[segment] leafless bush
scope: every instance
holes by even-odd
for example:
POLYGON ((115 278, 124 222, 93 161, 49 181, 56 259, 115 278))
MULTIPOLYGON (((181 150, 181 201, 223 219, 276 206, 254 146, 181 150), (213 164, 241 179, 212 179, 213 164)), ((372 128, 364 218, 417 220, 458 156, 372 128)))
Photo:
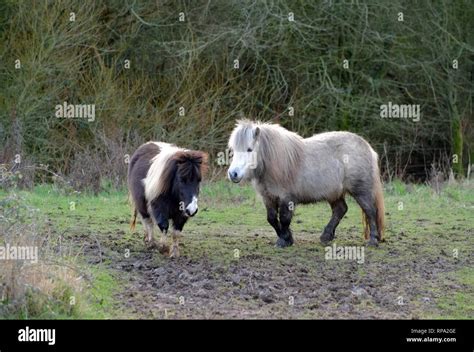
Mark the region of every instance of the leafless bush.
POLYGON ((31 189, 35 183, 36 169, 33 163, 29 160, 25 160, 20 163, 16 163, 0 164, 0 189, 7 190, 14 188, 27 189, 31 189))
POLYGON ((82 290, 82 283, 73 263, 65 259, 61 253, 66 251, 57 248, 58 240, 46 222, 42 221, 35 209, 25 204, 24 200, 14 192, 9 192, 7 196, 0 200, 0 245, 2 249, 0 259, 0 317, 40 317, 44 314, 71 314, 77 307, 71 303, 70 298, 82 290), (22 257, 19 253, 28 254, 22 257))
MULTIPOLYGON (((27 70, 18 70, 12 65, 0 65, 0 74, 8 84, 1 88, 0 115, 8 117, 2 124, 7 137, 0 137, 12 154, 20 147, 37 163, 48 165, 58 174, 71 176, 78 188, 89 186, 96 192, 107 177, 114 186, 123 183, 125 166, 122 162, 124 155, 131 152, 130 136, 136 133, 142 140, 158 139, 209 152, 211 156, 224 149, 235 119, 243 116, 255 119, 272 120, 305 136, 328 130, 349 130, 365 136, 381 155, 385 142, 389 151, 385 154, 392 170, 387 170, 387 177, 426 179, 432 158, 441 150, 461 156, 459 166, 467 164, 474 133, 472 126, 472 73, 474 69, 473 49, 469 41, 474 13, 469 0, 460 0, 453 3, 428 1, 408 5, 402 0, 374 2, 320 1, 215 1, 199 0, 178 4, 171 0, 125 2, 118 0, 99 0, 90 4, 77 0, 65 2, 5 2, 4 28, 0 35, 5 44, 4 62, 12 62, 21 57, 27 70), (65 102, 95 104, 96 115, 94 122, 54 117, 54 106, 65 102), (421 105, 421 121, 417 123, 403 119, 381 119, 379 106, 388 102, 421 105), (72 25, 67 21, 57 21, 72 9, 81 20, 72 25), (396 16, 403 11, 407 20, 400 22, 396 16), (185 20, 178 20, 181 5, 185 20), (343 60, 348 60, 349 68, 343 68, 343 60), (455 59, 460 67, 453 68, 455 59), (288 107, 295 109, 291 116, 288 107), (131 67, 124 67, 127 59, 131 67)), ((448 169, 454 165, 446 160, 448 169)))

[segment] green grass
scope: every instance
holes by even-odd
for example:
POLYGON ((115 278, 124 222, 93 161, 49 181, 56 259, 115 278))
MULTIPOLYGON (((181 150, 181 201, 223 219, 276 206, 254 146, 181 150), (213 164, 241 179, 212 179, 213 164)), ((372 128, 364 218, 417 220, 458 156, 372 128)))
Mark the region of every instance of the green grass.
POLYGON ((430 317, 434 319, 441 319, 445 318, 454 319, 473 319, 474 315, 474 268, 465 268, 448 274, 447 279, 458 285, 462 285, 466 287, 466 290, 459 290, 448 295, 444 295, 439 299, 438 304, 439 310, 445 313, 445 314, 436 313, 430 317))
MULTIPOLYGON (((439 195, 427 186, 405 185, 398 183, 386 186, 385 199, 387 218, 386 242, 378 249, 365 249, 368 265, 357 268, 357 281, 363 282, 376 272, 379 264, 395 268, 394 273, 399 273, 398 284, 402 295, 409 295, 413 287, 419 293, 411 295, 409 306, 419 318, 472 318, 474 307, 474 277, 472 255, 474 251, 474 219, 472 215, 474 208, 473 184, 465 183, 444 188, 439 195), (425 296, 431 296, 436 303, 427 307, 418 301, 425 296), (419 271, 432 265, 434 272, 429 280, 419 271), (415 260, 423 265, 412 265, 415 260), (441 260, 443 265, 436 264, 441 260)), ((318 242, 319 234, 330 218, 330 207, 325 203, 297 207, 292 224, 296 245, 284 250, 276 249, 273 245, 276 237, 267 222, 264 207, 250 186, 238 186, 222 181, 203 185, 198 216, 190 220, 184 230, 182 256, 196 260, 206 259, 227 268, 241 261, 250 260, 256 256, 279 266, 300 266, 308 268, 310 274, 319 275, 314 261, 324 256, 324 249, 318 242), (237 249, 239 257, 234 257, 237 249)), ((102 263, 91 265, 79 254, 79 265, 88 275, 88 283, 78 299, 79 308, 54 316, 41 314, 40 317, 97 319, 120 317, 141 317, 127 307, 122 306, 117 295, 121 293, 128 274, 115 270, 113 264, 127 249, 132 255, 144 252, 141 225, 137 225, 138 235, 129 231, 130 210, 126 191, 105 192, 95 196, 87 194, 64 195, 48 185, 41 185, 30 191, 19 191, 29 204, 39 209, 40 213, 53 224, 55 231, 76 244, 78 254, 81 241, 101 242, 105 252, 102 263)), ((349 211, 338 227, 336 241, 338 245, 364 245, 360 209, 352 199, 348 199, 349 211)), ((156 268, 165 265, 169 259, 158 254, 153 257, 156 268)), ((339 274, 343 269, 340 264, 326 263, 326 267, 339 274)), ((375 303, 364 300, 368 310, 375 303)), ((303 312, 300 317, 311 317, 311 312, 303 312)))
POLYGON ((91 288, 87 291, 82 299, 87 302, 83 307, 81 314, 74 317, 75 318, 88 319, 106 319, 119 317, 119 311, 116 310, 114 295, 119 289, 119 285, 120 281, 104 269, 95 268, 92 273, 92 281, 91 288))

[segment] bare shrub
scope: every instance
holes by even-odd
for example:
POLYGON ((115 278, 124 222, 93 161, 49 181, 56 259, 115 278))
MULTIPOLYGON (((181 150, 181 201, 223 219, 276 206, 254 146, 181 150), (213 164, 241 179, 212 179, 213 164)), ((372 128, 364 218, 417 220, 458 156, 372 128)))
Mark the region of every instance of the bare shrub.
POLYGON ((26 318, 73 314, 79 307, 71 298, 76 296, 82 291, 83 281, 78 273, 74 262, 64 248, 64 244, 54 233, 46 222, 42 220, 35 209, 25 204, 24 200, 16 192, 12 191, 0 201, 0 317, 21 317, 26 318))
POLYGON ((100 191, 101 187, 102 171, 103 163, 102 165, 102 160, 98 154, 92 150, 88 149, 77 153, 76 154, 72 163, 70 171, 68 175, 68 179, 74 189, 79 190, 90 190, 96 194, 100 191))
POLYGON ((459 155, 458 173, 472 153, 472 73, 474 62, 470 41, 474 8, 467 0, 452 2, 423 2, 410 8, 410 20, 401 25, 396 15, 407 4, 402 0, 368 3, 328 1, 215 1, 199 0, 186 2, 184 23, 178 20, 175 2, 148 0, 131 2, 98 0, 91 4, 76 0, 65 2, 5 2, 1 16, 4 24, 0 36, 5 48, 3 61, 12 63, 21 57, 24 69, 18 70, 13 64, 0 66, 0 74, 5 84, 0 87, 1 143, 7 145, 4 153, 9 161, 19 148, 31 156, 35 163, 48 165, 60 175, 71 175, 79 188, 88 185, 97 192, 106 177, 113 186, 123 180, 123 150, 130 152, 127 140, 134 132, 144 140, 157 139, 205 150, 212 155, 225 149, 227 140, 236 118, 245 117, 274 121, 305 136, 328 130, 348 130, 365 136, 382 156, 384 142, 387 147, 385 155, 391 168, 385 174, 389 180, 410 175, 419 180, 426 180, 432 159, 441 152, 459 155), (380 106, 390 101, 401 104, 417 104, 421 106, 421 122, 380 118, 380 106), (54 106, 66 101, 71 104, 95 104, 95 122, 54 117, 54 106), (72 9, 81 20, 74 25, 60 19, 72 9), (104 172, 95 169, 95 165, 104 165, 104 172), (295 15, 294 21, 289 19, 290 12, 295 15), (348 69, 342 65, 347 59, 348 69))

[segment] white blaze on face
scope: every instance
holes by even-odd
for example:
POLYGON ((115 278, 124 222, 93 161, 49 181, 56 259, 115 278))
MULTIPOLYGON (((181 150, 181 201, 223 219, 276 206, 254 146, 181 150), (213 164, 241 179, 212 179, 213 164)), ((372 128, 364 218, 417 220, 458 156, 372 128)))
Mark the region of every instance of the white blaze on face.
POLYGON ((195 196, 193 196, 191 203, 190 202, 186 208, 187 213, 191 216, 192 216, 197 212, 198 208, 198 198, 195 196))
POLYGON ((253 150, 252 152, 234 152, 232 162, 230 166, 228 171, 228 175, 229 179, 235 182, 238 182, 245 177, 250 169, 255 169, 257 166, 256 154, 253 150))
POLYGON ((260 133, 260 128, 256 126, 249 129, 242 131, 241 127, 237 127, 233 132, 229 140, 229 145, 233 150, 232 162, 228 171, 228 178, 232 181, 236 183, 240 182, 243 179, 247 179, 252 176, 250 170, 257 168, 257 156, 258 140, 260 133), (237 135, 241 134, 244 133, 243 138, 239 143, 236 143, 237 135))
POLYGON ((243 177, 245 174, 247 170, 248 161, 247 154, 249 153, 241 152, 234 152, 233 154, 232 161, 231 166, 230 164, 228 175, 229 173, 229 178, 233 181, 240 181, 243 177))

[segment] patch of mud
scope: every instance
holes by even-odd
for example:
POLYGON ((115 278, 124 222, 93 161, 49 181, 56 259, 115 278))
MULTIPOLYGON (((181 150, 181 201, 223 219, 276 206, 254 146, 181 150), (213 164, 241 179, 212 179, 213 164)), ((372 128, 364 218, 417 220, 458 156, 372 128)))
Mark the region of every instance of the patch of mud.
MULTIPOLYGON (((147 250, 137 237, 128 257, 124 255, 128 245, 119 232, 102 235, 101 243, 86 236, 81 237, 83 251, 89 263, 95 265, 105 265, 125 283, 124 289, 116 297, 126 310, 140 318, 179 319, 186 318, 203 319, 228 318, 301 318, 336 319, 416 319, 424 312, 435 309, 437 297, 443 292, 461 288, 454 283, 441 278, 440 274, 462 267, 462 263, 454 261, 442 252, 438 255, 417 255, 417 242, 411 244, 414 253, 410 260, 386 260, 366 250, 366 262, 362 266, 353 261, 325 261, 321 251, 300 250, 305 258, 292 257, 286 261, 276 257, 283 253, 274 253, 275 258, 254 253, 226 263, 204 255, 197 259, 183 256, 172 260, 163 256, 156 251, 147 250)), ((403 249, 384 244, 386 258, 399 258, 403 249)), ((320 246, 315 241, 312 246, 320 246)))

